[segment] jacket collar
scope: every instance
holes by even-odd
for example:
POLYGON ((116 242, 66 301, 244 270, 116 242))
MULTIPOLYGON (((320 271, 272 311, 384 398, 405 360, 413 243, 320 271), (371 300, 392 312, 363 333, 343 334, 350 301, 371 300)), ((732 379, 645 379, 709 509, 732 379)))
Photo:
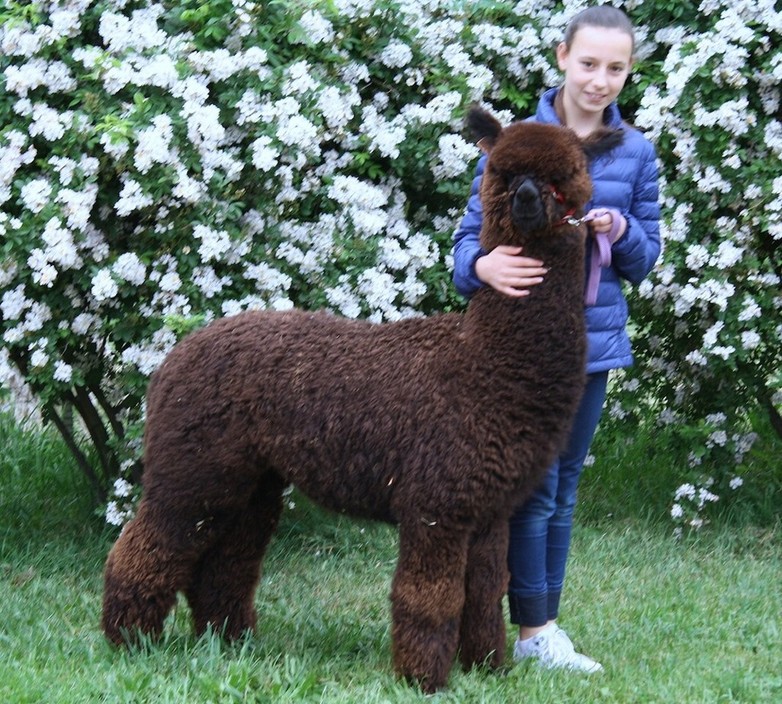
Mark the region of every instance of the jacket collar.
MULTIPOLYGON (((542 95, 538 105, 534 119, 537 121, 552 124, 560 124, 554 105, 554 100, 560 88, 550 88, 542 95)), ((604 122, 606 126, 615 127, 622 127, 622 119, 618 107, 614 101, 604 110, 604 122)))

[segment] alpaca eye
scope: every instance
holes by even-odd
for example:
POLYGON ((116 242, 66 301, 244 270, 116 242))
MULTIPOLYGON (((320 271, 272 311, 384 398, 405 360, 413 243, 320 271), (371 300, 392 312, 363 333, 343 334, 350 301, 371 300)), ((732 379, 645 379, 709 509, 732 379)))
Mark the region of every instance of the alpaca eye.
POLYGON ((492 176, 502 181, 503 183, 508 184, 513 176, 509 172, 494 166, 491 166, 490 169, 492 176))
POLYGON ((511 172, 504 172, 502 175, 503 181, 507 188, 511 188, 518 177, 511 172))

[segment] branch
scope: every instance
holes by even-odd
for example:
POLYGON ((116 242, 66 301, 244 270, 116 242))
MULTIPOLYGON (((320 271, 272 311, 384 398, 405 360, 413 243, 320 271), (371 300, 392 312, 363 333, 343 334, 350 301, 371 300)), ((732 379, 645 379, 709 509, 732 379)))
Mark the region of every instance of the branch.
POLYGON ((90 391, 96 399, 101 408, 106 415, 114 433, 120 439, 125 436, 125 430, 122 424, 117 417, 116 410, 108 401, 99 384, 90 385, 90 391))
POLYGON ((99 503, 105 503, 107 496, 104 488, 98 478, 92 466, 77 444, 70 427, 60 416, 51 404, 47 404, 44 408, 45 417, 51 420, 59 432, 83 473, 87 478, 90 484, 94 495, 99 503))
POLYGON ((86 387, 76 386, 73 403, 80 415, 98 453, 98 458, 103 469, 104 479, 108 479, 118 474, 118 463, 116 457, 109 444, 109 434, 100 415, 93 405, 86 387))
POLYGON ((772 428, 780 439, 782 439, 782 416, 777 410, 771 399, 772 399, 771 395, 766 387, 763 388, 764 393, 761 394, 760 403, 766 410, 772 428))

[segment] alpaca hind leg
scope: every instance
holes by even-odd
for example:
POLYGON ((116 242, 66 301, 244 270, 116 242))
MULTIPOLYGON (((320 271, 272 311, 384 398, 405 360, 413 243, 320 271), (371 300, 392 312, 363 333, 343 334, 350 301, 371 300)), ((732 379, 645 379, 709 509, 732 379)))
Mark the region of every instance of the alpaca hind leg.
POLYGON ((104 588, 101 626, 108 639, 117 644, 135 641, 140 633, 158 637, 162 631, 164 621, 175 601, 177 591, 183 588, 190 580, 190 574, 197 555, 181 550, 181 539, 177 539, 177 528, 172 525, 167 526, 154 519, 161 514, 142 501, 136 517, 126 525, 109 554, 104 568, 104 588))
POLYGON ((246 632, 254 630, 256 619, 254 604, 254 594, 260 576, 261 564, 270 540, 277 526, 282 507, 283 482, 276 474, 266 473, 246 504, 236 513, 222 531, 218 540, 204 553, 193 572, 191 580, 185 591, 192 613, 197 633, 202 633, 209 627, 230 639, 237 638, 246 632))
POLYGON ((464 595, 464 576, 467 548, 467 535, 448 531, 438 525, 419 524, 402 525, 400 529, 400 556, 392 587, 392 632, 394 663, 398 673, 410 681, 417 682, 423 691, 431 693, 445 685, 456 654, 464 595))
POLYGON ((506 633, 502 607, 502 600, 508 586, 507 552, 508 536, 508 523, 505 519, 497 521, 486 530, 472 536, 468 554, 465 584, 465 599, 460 632, 460 659, 465 670, 480 664, 496 669, 503 663, 506 633))

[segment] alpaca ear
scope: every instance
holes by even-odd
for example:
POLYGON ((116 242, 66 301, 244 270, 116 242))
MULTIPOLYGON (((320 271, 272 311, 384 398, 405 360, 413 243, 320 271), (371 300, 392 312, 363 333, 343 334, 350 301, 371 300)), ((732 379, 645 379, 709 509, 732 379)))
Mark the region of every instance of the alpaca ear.
POLYGON ((467 127, 471 133, 476 142, 478 147, 485 153, 489 153, 494 145, 498 136, 502 131, 502 125, 493 115, 486 110, 478 106, 472 106, 468 111, 465 122, 467 127))
POLYGON ((583 150, 589 162, 590 161, 609 152, 620 145, 624 139, 624 130, 615 128, 601 128, 582 141, 583 150))

